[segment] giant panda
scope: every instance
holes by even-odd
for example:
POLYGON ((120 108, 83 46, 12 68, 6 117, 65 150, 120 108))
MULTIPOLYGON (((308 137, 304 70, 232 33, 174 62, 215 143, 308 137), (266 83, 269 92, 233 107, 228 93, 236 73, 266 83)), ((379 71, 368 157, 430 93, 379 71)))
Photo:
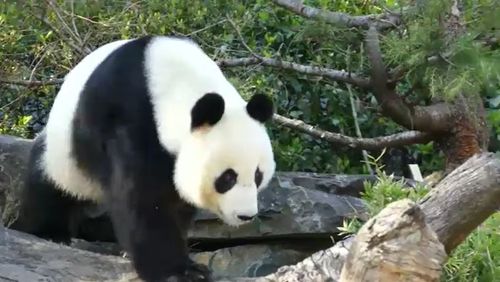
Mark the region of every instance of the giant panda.
POLYGON ((114 41, 99 47, 80 61, 67 75, 54 101, 44 130, 36 137, 31 153, 21 214, 36 210, 35 221, 18 224, 17 228, 57 242, 67 242, 71 235, 68 225, 68 218, 74 201, 91 201, 104 204, 108 210, 117 239, 130 256, 139 277, 145 281, 197 281, 212 281, 210 270, 189 260, 186 242, 188 228, 196 209, 205 209, 214 213, 226 224, 237 226, 251 221, 258 213, 258 193, 267 187, 275 171, 275 163, 270 138, 267 133, 265 123, 273 116, 273 102, 263 94, 255 94, 246 102, 214 62, 192 39, 166 36, 146 36, 138 38, 114 41))

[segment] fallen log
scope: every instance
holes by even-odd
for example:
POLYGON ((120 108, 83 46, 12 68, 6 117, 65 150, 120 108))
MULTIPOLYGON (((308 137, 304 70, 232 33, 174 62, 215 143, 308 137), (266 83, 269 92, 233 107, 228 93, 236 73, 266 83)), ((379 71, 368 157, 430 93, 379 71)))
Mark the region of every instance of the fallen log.
POLYGON ((487 153, 474 156, 463 165, 454 170, 446 177, 422 199, 419 204, 425 214, 426 219, 430 227, 434 230, 445 247, 445 249, 448 254, 460 244, 470 233, 490 216, 500 208, 500 159, 492 153, 487 153))
MULTIPOLYGON (((417 251, 419 242, 413 237, 406 235, 418 234, 436 246, 432 235, 434 231, 442 246, 447 246, 446 252, 451 252, 474 228, 480 224, 500 206, 500 160, 491 153, 484 153, 473 157, 463 164, 436 186, 422 202, 409 208, 415 214, 399 212, 399 219, 415 227, 408 232, 392 232, 397 236, 382 238, 405 242, 414 242, 410 249, 417 251), (419 220, 420 214, 425 215, 425 221, 419 220), (478 196, 482 204, 476 204, 478 196), (476 216, 464 216, 467 212, 476 216), (454 216, 461 213, 462 217, 454 216)), ((8 281, 32 281, 33 277, 43 278, 47 281, 135 281, 136 277, 127 260, 113 256, 105 256, 73 249, 38 239, 32 236, 5 229, 0 231, 0 277, 8 281), (24 280, 19 277, 29 278, 24 280)), ((339 281, 339 271, 335 271, 336 265, 342 265, 343 259, 347 253, 347 247, 339 252, 338 245, 323 251, 318 252, 293 266, 283 266, 275 273, 263 277, 230 279, 229 281, 323 281, 339 281)), ((353 239, 350 256, 351 260, 342 271, 342 277, 350 277, 349 272, 355 264, 357 269, 363 269, 362 262, 375 263, 382 260, 366 260, 352 262, 363 241, 363 237, 359 235, 353 239)), ((424 263, 425 269, 435 269, 435 265, 442 265, 444 254, 436 250, 434 254, 436 261, 424 263)), ((386 221, 387 227, 410 228, 403 224, 397 225, 396 221, 386 221)), ((374 218, 386 216, 389 210, 400 202, 387 207, 374 218)), ((363 225, 365 230, 369 230, 372 220, 363 225)), ((403 245, 399 253, 409 250, 403 245)), ((419 271, 406 271, 406 273, 422 273, 419 271)), ((428 245, 419 246, 428 251, 428 245)), ((412 269, 410 265, 405 265, 404 269, 412 269)), ((399 262, 414 263, 404 259, 399 262)), ((398 254, 397 250, 389 254, 398 254)), ((379 271, 386 271, 387 267, 383 268, 379 271)), ((378 245, 385 243, 383 239, 378 245)), ((228 281, 221 277, 220 281, 228 281)), ((385 232, 381 229, 379 235, 385 232)), ((436 270, 432 277, 438 274, 436 270)))
MULTIPOLYGON (((210 244, 216 243, 220 246, 240 244, 242 242, 256 242, 266 238, 285 240, 291 237, 297 238, 320 239, 328 245, 332 233, 338 233, 336 227, 341 225, 344 218, 362 217, 366 220, 364 203, 358 196, 364 186, 365 181, 375 182, 377 178, 367 175, 332 175, 296 172, 277 172, 270 183, 269 187, 259 195, 259 219, 247 225, 236 228, 223 224, 215 215, 202 211, 196 214, 194 224, 189 231, 188 237, 197 243, 210 244)), ((23 181, 28 159, 28 154, 32 144, 32 140, 0 134, 0 217, 6 227, 10 227, 17 222, 31 222, 36 220, 36 210, 24 215, 19 215, 19 209, 23 187, 23 181)), ((71 226, 74 231, 74 237, 90 241, 116 241, 111 223, 104 207, 90 204, 79 208, 78 216, 72 218, 71 226)), ((326 246, 322 245, 314 248, 307 255, 326 246)))

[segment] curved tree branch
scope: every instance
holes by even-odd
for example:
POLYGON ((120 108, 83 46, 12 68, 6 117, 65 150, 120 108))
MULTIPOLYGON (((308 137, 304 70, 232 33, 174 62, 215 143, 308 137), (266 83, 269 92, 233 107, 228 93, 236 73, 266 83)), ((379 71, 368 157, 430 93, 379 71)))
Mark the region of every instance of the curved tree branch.
MULTIPOLYGON (((303 65, 291 62, 268 58, 245 57, 245 58, 222 59, 217 61, 218 65, 222 68, 237 67, 255 65, 259 64, 265 66, 312 76, 319 77, 332 81, 348 83, 361 88, 369 88, 369 80, 367 79, 345 71, 338 70, 315 66, 303 65)), ((11 84, 29 87, 41 86, 59 84, 63 83, 63 79, 56 79, 45 81, 36 81, 0 79, 0 83, 7 84, 11 84)))
MULTIPOLYGON (((367 88, 369 85, 369 79, 362 78, 348 72, 325 68, 299 64, 275 59, 262 57, 249 47, 242 35, 238 26, 228 17, 227 19, 235 31, 242 45, 252 56, 245 61, 247 63, 253 63, 285 70, 293 71, 299 73, 328 79, 332 81, 343 82, 352 84, 362 88, 367 88)), ((225 66, 225 61, 218 61, 220 67, 225 66)), ((233 63, 231 66, 235 66, 233 63)))
POLYGON ((319 77, 332 81, 348 83, 361 88, 365 89, 369 87, 369 80, 346 71, 331 69, 322 67, 298 64, 293 62, 278 60, 278 59, 259 57, 261 58, 249 57, 251 58, 230 59, 218 61, 219 66, 224 67, 246 66, 258 64, 283 70, 293 71, 302 74, 319 77))
POLYGON ((310 19, 321 20, 334 25, 348 27, 358 27, 367 28, 371 25, 375 25, 379 28, 389 28, 394 27, 400 24, 400 14, 396 13, 391 13, 377 14, 358 16, 352 16, 345 13, 329 11, 320 9, 305 5, 300 0, 273 0, 275 4, 284 8, 296 14, 310 19))
POLYGON ((405 103, 403 99, 397 94, 393 88, 388 87, 389 81, 385 66, 383 62, 378 39, 378 33, 375 27, 371 26, 367 32, 366 39, 366 44, 367 54, 371 64, 371 84, 374 96, 381 107, 384 114, 392 119, 399 124, 411 130, 417 130, 427 132, 440 133, 447 132, 452 127, 449 122, 451 115, 451 110, 446 103, 438 103, 428 106, 411 106, 405 103))
POLYGON ((42 81, 38 80, 16 80, 6 79, 0 78, 0 84, 6 84, 23 86, 28 87, 38 87, 50 85, 58 85, 63 83, 64 79, 54 79, 42 81))
POLYGON ((413 144, 422 143, 427 143, 432 139, 431 135, 416 131, 409 131, 386 136, 371 138, 356 138, 315 128, 314 126, 307 124, 300 120, 287 118, 274 113, 273 120, 279 124, 299 131, 328 142, 341 145, 348 146, 352 148, 370 150, 375 150, 382 149, 386 147, 396 147, 413 144))

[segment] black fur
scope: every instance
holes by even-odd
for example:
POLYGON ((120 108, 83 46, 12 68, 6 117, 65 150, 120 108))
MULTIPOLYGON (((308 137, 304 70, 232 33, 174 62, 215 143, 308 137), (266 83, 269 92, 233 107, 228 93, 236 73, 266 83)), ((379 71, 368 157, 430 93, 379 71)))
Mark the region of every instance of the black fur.
POLYGON ((263 174, 258 167, 255 172, 254 179, 254 180, 256 184, 257 188, 262 184, 263 178, 263 174))
MULTIPOLYGON (((195 209, 183 201, 176 192, 173 181, 174 157, 165 150, 159 142, 143 69, 144 51, 150 40, 148 36, 127 43, 116 50, 96 68, 84 87, 73 122, 73 156, 79 165, 91 178, 100 180, 105 189, 105 195, 115 233, 122 247, 128 252, 139 275, 144 281, 167 281, 167 277, 176 277, 182 281, 211 281, 208 269, 193 262, 188 258, 187 241, 187 229, 194 215, 195 209)), ((49 205, 46 210, 56 211, 62 215, 65 211, 49 205)), ((52 186, 39 187, 49 191, 52 186)), ((208 96, 209 101, 213 101, 213 96, 208 96)))
POLYGON ((260 94, 256 94, 251 98, 247 104, 246 108, 247 112, 251 117, 260 122, 263 123, 270 119, 274 113, 272 101, 266 95, 260 94))
POLYGON ((218 193, 223 194, 230 190, 237 183, 237 179, 238 175, 233 169, 227 169, 218 177, 217 178, 214 183, 215 188, 218 193))
POLYGON ((224 112, 225 104, 224 100, 219 94, 213 93, 207 93, 195 103, 191 112, 191 130, 195 129, 206 124, 211 126, 217 123, 221 119, 224 112))

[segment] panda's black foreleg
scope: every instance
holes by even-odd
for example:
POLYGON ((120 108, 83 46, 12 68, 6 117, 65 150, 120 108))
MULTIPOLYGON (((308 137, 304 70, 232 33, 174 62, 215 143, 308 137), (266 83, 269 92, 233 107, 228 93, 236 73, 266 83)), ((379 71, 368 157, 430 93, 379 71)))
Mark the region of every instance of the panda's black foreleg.
POLYGON ((189 259, 186 239, 185 220, 178 209, 180 202, 169 194, 173 187, 164 187, 161 175, 165 175, 161 166, 149 159, 152 155, 160 152, 150 152, 151 148, 137 155, 137 148, 128 143, 127 138, 122 137, 108 143, 107 148, 111 171, 108 188, 106 192, 109 203, 111 220, 118 240, 127 251, 139 276, 145 281, 212 281, 208 269, 193 262, 189 259))

